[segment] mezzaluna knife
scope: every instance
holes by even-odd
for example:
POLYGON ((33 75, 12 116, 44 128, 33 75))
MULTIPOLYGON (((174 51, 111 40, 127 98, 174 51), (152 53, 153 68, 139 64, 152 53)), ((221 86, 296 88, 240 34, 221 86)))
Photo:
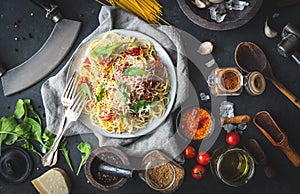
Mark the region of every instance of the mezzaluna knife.
POLYGON ((21 64, 5 72, 5 68, 0 64, 0 75, 2 82, 4 94, 5 96, 13 94, 25 89, 31 86, 36 83, 42 79, 58 66, 62 60, 68 52, 72 46, 80 30, 81 22, 67 19, 63 18, 59 10, 58 6, 52 3, 48 0, 30 0, 43 8, 46 12, 46 18, 50 19, 56 23, 50 35, 47 40, 39 50, 31 57, 27 60, 21 64))

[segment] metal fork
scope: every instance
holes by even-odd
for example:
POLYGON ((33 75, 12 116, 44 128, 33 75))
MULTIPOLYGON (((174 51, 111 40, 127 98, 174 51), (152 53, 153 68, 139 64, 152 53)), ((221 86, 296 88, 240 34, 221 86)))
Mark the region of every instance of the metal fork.
MULTIPOLYGON (((69 106, 73 103, 75 94, 76 94, 78 86, 78 74, 75 72, 74 72, 71 77, 66 86, 63 92, 63 94, 61 98, 61 102, 64 108, 64 110, 63 115, 61 120, 63 121, 65 118, 66 111, 69 106)), ((57 136, 64 133, 65 130, 63 128, 64 123, 62 121, 61 123, 57 133, 57 136)), ((46 158, 46 154, 42 159, 42 162, 44 166, 48 166, 50 165, 50 161, 46 161, 45 156, 46 158)), ((54 160, 57 160, 57 152, 55 152, 54 157, 53 155, 54 160)))
POLYGON ((50 166, 50 167, 56 164, 57 160, 57 150, 59 146, 60 141, 63 137, 63 133, 67 128, 71 122, 77 121, 87 101, 87 96, 80 92, 78 92, 75 97, 73 103, 67 108, 65 112, 65 116, 62 122, 63 123, 61 133, 58 133, 55 139, 53 144, 50 149, 48 153, 47 153, 43 156, 42 161, 43 166, 50 166))

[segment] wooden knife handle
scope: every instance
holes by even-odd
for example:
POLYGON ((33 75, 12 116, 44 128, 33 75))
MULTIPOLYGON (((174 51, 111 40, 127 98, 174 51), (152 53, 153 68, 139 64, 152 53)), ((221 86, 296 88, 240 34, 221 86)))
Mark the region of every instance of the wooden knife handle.
POLYGON ((2 64, 0 62, 0 77, 1 77, 5 74, 6 70, 2 64))
POLYGON ((248 115, 238 115, 240 116, 236 116, 229 118, 221 118, 221 123, 224 124, 234 124, 247 123, 251 121, 251 117, 248 115))
POLYGON ((59 10, 58 6, 53 3, 52 0, 30 0, 34 3, 38 5, 43 8, 46 12, 46 18, 49 19, 50 19, 56 23, 62 19, 63 18, 59 10))
POLYGON ((281 149, 292 163, 295 167, 299 167, 300 165, 300 157, 299 155, 294 148, 290 145, 289 145, 288 141, 284 141, 280 146, 281 149))

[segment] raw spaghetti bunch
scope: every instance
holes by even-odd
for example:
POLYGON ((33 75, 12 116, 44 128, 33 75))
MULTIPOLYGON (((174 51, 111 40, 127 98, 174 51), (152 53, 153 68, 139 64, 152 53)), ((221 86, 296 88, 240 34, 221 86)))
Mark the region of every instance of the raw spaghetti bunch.
MULTIPOLYGON (((162 18, 162 5, 159 4, 157 0, 105 0, 113 6, 117 6, 129 12, 133 13, 149 23, 158 24, 160 23, 160 21, 168 25, 170 25, 169 23, 162 18)), ((102 5, 106 5, 101 1, 99 0, 95 0, 102 5)))

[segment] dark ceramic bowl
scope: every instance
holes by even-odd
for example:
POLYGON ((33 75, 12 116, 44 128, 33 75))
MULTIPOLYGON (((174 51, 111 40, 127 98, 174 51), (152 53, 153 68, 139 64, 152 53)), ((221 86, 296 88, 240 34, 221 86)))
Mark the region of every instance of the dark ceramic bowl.
POLYGON ((210 18, 209 10, 207 8, 203 9, 200 9, 195 6, 192 2, 192 0, 177 0, 178 3, 180 7, 186 16, 194 23, 204 28, 211 30, 219 31, 223 31, 238 28, 250 21, 256 14, 260 8, 262 4, 263 0, 247 0, 248 3, 249 1, 249 6, 245 7, 246 8, 242 11, 233 11, 235 10, 228 11, 224 21, 220 23, 215 22, 215 21, 210 18))
MULTIPOLYGON (((118 177, 110 181, 103 180, 103 178, 100 178, 98 172, 99 172, 98 167, 101 160, 106 160, 102 158, 104 154, 105 155, 116 158, 119 164, 113 164, 115 165, 119 165, 117 166, 127 168, 131 165, 127 157, 124 152, 119 149, 115 147, 104 146, 96 149, 92 151, 92 152, 88 158, 85 167, 85 173, 86 177, 91 185, 95 186, 94 187, 104 191, 110 191, 115 190, 121 187, 127 182, 128 178, 120 178, 118 177)), ((111 161, 105 161, 109 163, 111 161)))
POLYGON ((25 150, 19 147, 15 146, 7 146, 2 149, 2 154, 0 158, 0 179, 7 183, 17 184, 23 182, 28 178, 31 173, 33 164, 32 165, 32 160, 28 152, 25 150))

